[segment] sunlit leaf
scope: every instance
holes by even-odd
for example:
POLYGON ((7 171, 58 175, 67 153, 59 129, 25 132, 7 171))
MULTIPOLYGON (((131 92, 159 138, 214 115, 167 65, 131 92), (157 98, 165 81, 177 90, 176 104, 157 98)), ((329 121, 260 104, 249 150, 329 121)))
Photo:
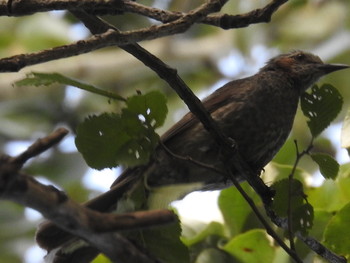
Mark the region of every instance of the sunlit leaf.
POLYGON ((15 81, 15 85, 20 86, 46 86, 51 85, 56 83, 66 85, 73 86, 80 89, 96 94, 104 96, 108 98, 118 100, 125 101, 125 99, 117 94, 100 89, 92 85, 84 83, 78 81, 62 75, 58 73, 43 73, 33 72, 29 74, 25 78, 16 82, 15 81))
MULTIPOLYGON (((235 187, 231 187, 221 191, 220 196, 219 194, 218 204, 222 214, 225 222, 225 226, 229 229, 231 236, 237 235, 239 233, 243 230, 243 227, 247 225, 247 218, 251 215, 252 211, 250 207, 246 201, 240 193, 235 187)), ((242 186, 245 191, 256 201, 256 205, 258 205, 259 198, 257 196, 250 186, 246 183, 243 183, 242 186)))
POLYGON ((340 111, 343 103, 343 99, 340 93, 331 84, 325 84, 320 87, 314 85, 311 89, 311 93, 304 93, 301 97, 301 107, 303 112, 305 116, 309 119, 307 123, 310 129, 311 133, 313 137, 317 137, 323 130, 327 128, 330 124, 336 117, 340 111))
POLYGON ((230 254, 240 262, 243 263, 253 263, 270 262, 274 258, 275 250, 266 234, 264 230, 255 229, 244 233, 233 238, 230 242, 225 245, 223 249, 230 254))
POLYGON ((154 187, 151 191, 153 193, 149 196, 147 204, 149 209, 166 209, 169 205, 169 203, 174 202, 172 201, 178 200, 190 193, 197 190, 202 189, 203 185, 203 183, 199 182, 196 183, 178 184, 167 185, 154 187))
POLYGON ((350 108, 349 108, 346 114, 345 119, 344 119, 342 128, 341 133, 341 147, 346 148, 348 152, 349 155, 350 153, 350 108))
POLYGON ((193 237, 191 238, 183 238, 184 243, 188 246, 192 246, 197 243, 201 242, 208 238, 210 236, 219 236, 223 237, 224 235, 224 225, 221 224, 217 222, 210 222, 205 229, 193 237))
POLYGON ((324 241, 327 247, 331 249, 334 252, 342 255, 348 257, 350 256, 350 231, 349 227, 350 217, 350 203, 348 203, 333 217, 328 225, 325 230, 324 235, 324 241))
POLYGON ((340 190, 337 181, 329 180, 325 180, 321 186, 309 189, 307 193, 309 202, 316 208, 314 209, 321 209, 326 211, 331 212, 338 210, 340 207, 344 205, 344 201, 340 190))
POLYGON ((328 154, 318 153, 312 153, 314 154, 310 154, 310 156, 312 159, 314 161, 319 165, 320 171, 323 176, 327 179, 334 179, 337 177, 339 170, 339 165, 337 161, 329 155, 328 154))
POLYGON ((93 263, 112 263, 112 261, 107 257, 103 254, 102 253, 98 255, 92 262, 93 263))
POLYGON ((202 250, 196 259, 194 263, 213 263, 211 262, 220 263, 230 263, 234 262, 231 256, 229 255, 225 252, 219 249, 215 248, 208 248, 202 250))

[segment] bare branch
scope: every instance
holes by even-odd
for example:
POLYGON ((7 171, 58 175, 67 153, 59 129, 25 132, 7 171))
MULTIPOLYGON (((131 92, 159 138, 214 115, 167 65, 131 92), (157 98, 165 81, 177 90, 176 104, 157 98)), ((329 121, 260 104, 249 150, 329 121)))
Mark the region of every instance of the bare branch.
POLYGON ((11 1, 0 1, 0 16, 19 16, 28 15, 39 12, 44 12, 56 10, 65 10, 69 9, 73 10, 78 9, 83 9, 88 10, 93 14, 117 14, 122 12, 123 8, 124 0, 58 0, 13 0, 11 1))
MULTIPOLYGON (((74 11, 83 10, 89 14, 98 15, 103 15, 107 14, 111 15, 120 14, 124 12, 130 12, 145 16, 160 21, 164 23, 168 23, 179 19, 187 14, 180 12, 174 12, 160 9, 143 5, 134 1, 112 0, 83 0, 51 0, 47 1, 37 0, 15 0, 7 2, 5 1, 0 2, 0 16, 19 16, 28 15, 39 12, 44 12, 56 10, 67 10, 74 11)), ((227 14, 207 15, 195 22, 197 23, 203 23, 219 27, 226 29, 246 27, 252 24, 269 22, 274 12, 288 0, 272 0, 269 4, 262 8, 254 10, 244 14, 233 15, 227 14)))
MULTIPOLYGON (((288 0, 272 0, 269 4, 264 7, 260 9, 256 9, 247 13, 243 14, 235 15, 224 14, 208 15, 197 21, 198 23, 202 23, 215 26, 220 27, 224 29, 228 29, 246 27, 252 24, 261 23, 265 22, 266 23, 270 21, 273 14, 276 10, 288 0)), ((130 12, 135 13, 166 23, 173 21, 180 18, 184 15, 182 12, 173 12, 146 6, 136 2, 130 1, 126 1, 124 5, 124 12, 130 12)))
POLYGON ((29 159, 36 156, 50 148, 56 144, 61 141, 68 132, 65 128, 60 128, 55 131, 49 135, 36 141, 25 151, 17 157, 12 157, 5 155, 0 155, 0 189, 6 189, 7 185, 11 185, 12 181, 16 179, 13 177, 22 167, 25 162, 29 159))
POLYGON ((34 144, 33 144, 25 151, 21 154, 15 158, 15 162, 23 164, 28 160, 38 155, 52 147, 56 144, 60 142, 68 133, 68 130, 64 128, 60 128, 55 131, 49 135, 43 138, 36 140, 34 144))
POLYGON ((22 54, 6 58, 0 60, 0 72, 15 72, 27 66, 41 63, 53 60, 77 55, 89 52, 106 47, 115 45, 120 46, 145 40, 149 40, 157 38, 184 32, 199 19, 209 13, 217 11, 220 5, 218 0, 212 0, 205 4, 204 4, 177 20, 169 23, 144 29, 121 32, 113 30, 109 30, 101 34, 92 36, 92 37, 86 40, 82 40, 70 45, 66 45, 34 53, 26 54, 22 54))
POLYGON ((52 186, 46 186, 40 183, 30 176, 18 172, 24 161, 34 156, 47 149, 62 139, 67 132, 65 129, 58 129, 57 131, 46 137, 37 141, 22 154, 17 157, 11 157, 5 156, 0 159, 0 199, 10 200, 17 203, 34 209, 40 212, 47 218, 65 230, 77 236, 81 237, 106 255, 115 262, 143 262, 147 263, 156 262, 135 247, 126 239, 113 231, 141 228, 173 222, 176 218, 173 212, 166 210, 161 210, 129 213, 125 214, 112 214, 102 213, 90 209, 71 200, 61 191, 52 186))

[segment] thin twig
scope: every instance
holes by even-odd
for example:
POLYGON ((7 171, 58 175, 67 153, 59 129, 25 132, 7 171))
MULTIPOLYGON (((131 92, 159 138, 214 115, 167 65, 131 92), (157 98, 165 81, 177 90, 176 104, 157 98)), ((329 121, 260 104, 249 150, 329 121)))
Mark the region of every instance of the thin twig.
MULTIPOLYGON (((202 23, 223 28, 224 29, 229 29, 246 27, 253 24, 262 23, 266 23, 270 21, 273 14, 279 7, 289 0, 273 0, 263 8, 256 9, 244 14, 233 15, 227 14, 210 14, 197 21, 196 23, 202 23)), ((153 7, 149 7, 136 2, 130 1, 126 1, 124 7, 124 11, 127 12, 136 13, 159 21, 165 23, 167 23, 178 19, 185 14, 181 12, 175 12, 159 9, 153 7)))
POLYGON ((213 166, 199 161, 189 156, 182 156, 177 154, 173 152, 161 141, 159 141, 159 145, 166 151, 166 153, 170 155, 170 156, 180 160, 189 162, 199 167, 204 168, 208 170, 222 175, 227 176, 227 173, 224 171, 220 170, 213 166))
POLYGON ((313 136, 307 148, 307 149, 301 152, 300 153, 299 148, 296 140, 294 140, 294 142, 296 150, 296 159, 293 166, 292 170, 288 177, 289 181, 288 190, 288 205, 287 209, 288 219, 288 237, 289 235, 290 248, 294 251, 296 251, 295 248, 294 238, 293 223, 292 203, 293 181, 296 170, 298 165, 300 161, 303 156, 309 154, 310 151, 313 147, 313 143, 314 139, 313 136))
POLYGON ((67 129, 63 128, 59 128, 53 132, 49 135, 43 138, 36 140, 34 144, 33 144, 26 150, 18 156, 15 158, 15 162, 23 164, 28 160, 36 156, 49 149, 53 146, 58 143, 67 135, 69 131, 67 129))
POLYGON ((205 164, 190 157, 186 156, 181 156, 172 152, 172 151, 161 142, 159 143, 165 151, 171 156, 177 159, 190 162, 198 166, 206 169, 211 170, 217 173, 225 175, 231 180, 233 184, 237 189, 246 201, 265 228, 267 232, 295 261, 295 262, 302 263, 302 261, 297 255, 294 250, 289 248, 272 228, 262 215, 257 207, 254 202, 244 190, 233 174, 231 170, 227 169, 225 172, 218 169, 212 166, 205 164))
POLYGON ((15 157, 4 155, 0 155, 0 190, 5 189, 15 181, 15 176, 22 167, 27 160, 36 156, 50 148, 59 142, 67 135, 68 131, 64 128, 59 128, 47 136, 39 139, 34 142, 29 148, 19 155, 15 157))
POLYGON ((267 232, 290 256, 294 261, 298 263, 302 263, 302 261, 295 252, 295 251, 291 250, 283 241, 271 227, 269 224, 262 215, 256 206, 254 202, 247 194, 236 179, 231 170, 229 169, 228 168, 227 173, 228 173, 230 178, 234 185, 247 202, 253 211, 265 228, 267 232))

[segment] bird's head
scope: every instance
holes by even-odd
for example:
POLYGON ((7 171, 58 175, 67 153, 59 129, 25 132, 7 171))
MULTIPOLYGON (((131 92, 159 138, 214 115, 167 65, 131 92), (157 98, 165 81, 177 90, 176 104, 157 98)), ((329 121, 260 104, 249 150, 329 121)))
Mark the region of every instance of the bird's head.
POLYGON ((290 77, 296 82, 302 91, 307 89, 321 77, 335 71, 347 68, 349 68, 350 66, 342 64, 327 64, 323 63, 321 59, 317 56, 310 53, 305 52, 301 51, 293 51, 286 54, 282 54, 272 58, 262 70, 269 70, 282 71, 290 77))

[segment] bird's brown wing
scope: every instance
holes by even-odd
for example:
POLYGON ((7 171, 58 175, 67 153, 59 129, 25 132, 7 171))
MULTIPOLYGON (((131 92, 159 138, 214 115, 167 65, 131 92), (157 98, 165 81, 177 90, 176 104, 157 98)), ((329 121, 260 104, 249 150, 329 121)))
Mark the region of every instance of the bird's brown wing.
MULTIPOLYGON (((205 99, 202 102, 207 111, 211 114, 214 113, 215 115, 215 111, 223 106, 235 101, 238 103, 243 101, 242 94, 244 94, 240 92, 241 87, 243 87, 242 83, 246 80, 244 79, 237 80, 233 81, 226 84, 222 87, 217 90, 205 99), (222 94, 227 93, 224 95, 222 94)), ((170 140, 175 136, 177 136, 194 126, 194 124, 199 122, 198 118, 197 118, 192 114, 194 113, 188 112, 182 119, 176 123, 168 130, 164 133, 161 137, 162 142, 165 143, 170 140)), ((234 107, 234 105, 231 106, 234 107)))

